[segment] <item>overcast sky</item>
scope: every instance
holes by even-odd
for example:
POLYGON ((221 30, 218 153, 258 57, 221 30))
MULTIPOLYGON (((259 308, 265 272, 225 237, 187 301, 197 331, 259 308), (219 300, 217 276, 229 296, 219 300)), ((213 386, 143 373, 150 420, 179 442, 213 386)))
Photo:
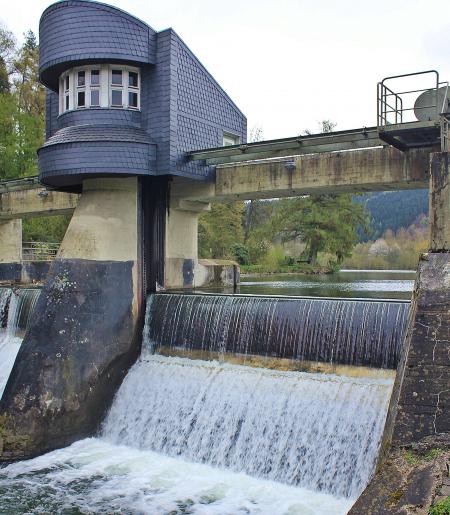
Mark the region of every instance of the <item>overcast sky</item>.
MULTIPOLYGON (((255 126, 262 127, 265 140, 296 135, 308 128, 316 133, 320 119, 330 119, 337 123, 337 130, 376 125, 376 83, 385 76, 434 68, 441 72, 441 79, 450 80, 450 0, 221 0, 109 0, 110 4, 117 6, 144 20, 157 31, 172 26, 222 86, 248 118, 249 129, 255 126)), ((1 0, 0 20, 21 39, 23 33, 30 28, 37 33, 40 13, 53 2, 46 0, 1 0)))

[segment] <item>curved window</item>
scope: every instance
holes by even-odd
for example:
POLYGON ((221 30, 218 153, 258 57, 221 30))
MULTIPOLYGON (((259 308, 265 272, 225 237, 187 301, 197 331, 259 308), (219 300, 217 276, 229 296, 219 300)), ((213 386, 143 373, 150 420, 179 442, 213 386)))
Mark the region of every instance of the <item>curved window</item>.
POLYGON ((140 109, 140 74, 138 68, 126 67, 114 65, 93 65, 74 68, 63 73, 60 78, 59 95, 59 113, 61 114, 69 110, 78 110, 92 108, 102 108, 140 109))

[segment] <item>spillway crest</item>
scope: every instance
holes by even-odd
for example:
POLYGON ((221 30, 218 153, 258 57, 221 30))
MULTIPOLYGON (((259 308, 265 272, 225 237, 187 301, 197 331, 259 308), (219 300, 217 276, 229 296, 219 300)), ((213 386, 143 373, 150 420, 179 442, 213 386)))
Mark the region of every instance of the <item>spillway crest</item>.
POLYGON ((253 355, 359 366, 394 369, 397 365, 409 310, 409 303, 405 302, 298 298, 279 298, 209 295, 156 294, 150 298, 147 311, 146 330, 146 339, 156 352, 163 353, 161 349, 197 351, 204 354, 199 357, 208 357, 208 353, 228 353, 242 355, 253 355))

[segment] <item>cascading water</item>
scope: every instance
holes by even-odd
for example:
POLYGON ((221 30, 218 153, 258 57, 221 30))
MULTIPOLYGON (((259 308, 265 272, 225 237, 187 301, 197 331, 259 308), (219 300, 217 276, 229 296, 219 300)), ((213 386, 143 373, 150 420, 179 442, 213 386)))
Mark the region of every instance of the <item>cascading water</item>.
POLYGON ((127 375, 104 422, 101 435, 26 462, 19 462, 0 470, 0 497, 6 510, 25 505, 27 512, 51 512, 112 513, 233 515, 239 513, 273 515, 344 515, 366 484, 374 469, 392 387, 392 380, 372 377, 350 377, 248 367, 225 362, 197 360, 157 354, 165 348, 201 349, 221 357, 228 353, 273 355, 293 359, 342 360, 346 363, 391 366, 395 364, 409 306, 401 303, 295 300, 214 296, 185 296, 162 294, 148 298, 142 355, 127 375))
POLYGON ((149 356, 142 359, 134 366, 122 385, 104 425, 103 435, 111 441, 215 466, 339 496, 354 497, 364 488, 374 467, 392 385, 388 380, 351 379, 334 376, 278 371, 160 356, 149 356))
POLYGON ((40 289, 22 288, 0 288, 0 400, 2 395, 25 333, 31 318, 32 313, 40 293, 40 289))
POLYGON ((157 353, 163 348, 199 351, 204 358, 211 354, 229 353, 243 355, 255 355, 339 364, 393 369, 397 366, 402 339, 406 326, 410 303, 404 302, 298 298, 280 298, 209 295, 157 294, 151 299, 147 313, 147 338, 157 353))

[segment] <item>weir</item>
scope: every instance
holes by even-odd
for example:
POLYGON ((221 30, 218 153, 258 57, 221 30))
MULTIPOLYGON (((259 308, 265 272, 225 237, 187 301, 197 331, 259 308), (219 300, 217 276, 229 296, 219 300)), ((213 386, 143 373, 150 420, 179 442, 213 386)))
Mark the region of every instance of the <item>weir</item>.
POLYGON ((24 289, 0 288, 0 400, 21 345, 24 336, 30 322, 35 305, 40 294, 40 289, 24 289))
POLYGON ((398 363, 409 311, 409 302, 304 298, 274 298, 250 296, 154 294, 148 299, 145 334, 147 343, 153 347, 155 352, 172 355, 189 355, 208 360, 228 353, 245 361, 253 356, 284 359, 292 362, 306 361, 345 365, 395 369, 398 363))
MULTIPOLYGON (((40 23, 40 79, 47 89, 46 142, 39 151, 39 183, 26 179, 27 187, 2 185, 0 203, 0 280, 22 281, 21 218, 50 212, 74 212, 58 253, 50 266, 41 291, 23 295, 24 314, 36 302, 29 324, 14 306, 15 292, 2 294, 2 335, 14 340, 16 352, 7 350, 12 369, 0 402, 0 460, 7 461, 30 458, 96 434, 105 419, 100 447, 112 454, 123 443, 212 465, 318 491, 354 498, 363 489, 373 473, 379 444, 382 440, 378 471, 353 508, 352 514, 396 513, 409 504, 407 481, 428 487, 417 494, 417 504, 428 505, 436 471, 426 469, 426 481, 396 467, 396 458, 406 446, 448 444, 450 285, 450 199, 448 145, 448 96, 438 105, 441 83, 437 73, 436 85, 423 93, 435 98, 434 111, 425 119, 403 123, 403 113, 394 111, 395 123, 387 121, 386 94, 382 81, 377 127, 246 144, 246 118, 172 29, 157 32, 140 20, 113 7, 84 0, 62 0, 45 10, 40 23), (234 286, 239 281, 238 267, 232 262, 211 268, 197 259, 198 215, 209 208, 209 202, 420 187, 430 185, 430 248, 420 261, 411 307, 404 303, 159 294, 163 289, 194 288, 216 276, 234 286), (396 369, 394 387, 387 380, 307 375, 299 372, 305 362, 396 369), (145 314, 144 354, 140 355, 145 314), (209 364, 192 358, 215 359, 209 364)), ((94 449, 98 442, 82 442, 68 449, 94 449)), ((48 459, 60 463, 53 452, 48 459)))
POLYGON ((365 486, 374 469, 393 381, 384 379, 350 378, 294 372, 274 371, 227 364, 146 355, 130 370, 103 425, 103 435, 109 441, 158 452, 162 454, 248 474, 341 497, 355 498, 365 486))

